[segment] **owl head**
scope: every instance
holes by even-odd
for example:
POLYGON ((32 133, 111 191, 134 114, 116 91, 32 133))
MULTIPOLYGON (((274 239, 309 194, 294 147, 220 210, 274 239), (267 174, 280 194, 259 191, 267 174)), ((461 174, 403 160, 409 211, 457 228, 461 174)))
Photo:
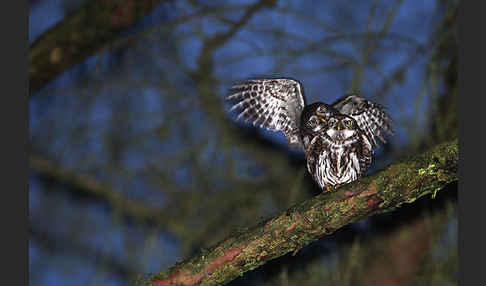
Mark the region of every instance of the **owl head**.
POLYGON ((301 115, 300 128, 304 133, 312 134, 317 133, 323 129, 326 125, 328 120, 334 112, 334 108, 329 105, 319 102, 317 102, 312 104, 305 106, 303 110, 301 115))
POLYGON ((318 102, 305 106, 303 110, 301 115, 300 126, 301 135, 304 145, 307 145, 310 140, 321 132, 325 132, 329 119, 339 113, 336 109, 329 105, 321 102, 318 102))
POLYGON ((352 117, 341 114, 336 115, 328 119, 326 134, 335 142, 342 142, 359 136, 359 128, 356 122, 352 117))

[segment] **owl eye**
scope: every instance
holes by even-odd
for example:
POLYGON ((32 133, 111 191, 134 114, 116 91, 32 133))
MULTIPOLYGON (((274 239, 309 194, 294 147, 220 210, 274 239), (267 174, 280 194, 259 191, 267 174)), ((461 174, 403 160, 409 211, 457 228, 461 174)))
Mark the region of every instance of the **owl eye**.
POLYGON ((327 110, 326 107, 321 105, 321 106, 318 107, 318 111, 321 112, 325 112, 327 110))
POLYGON ((307 124, 311 127, 315 126, 317 123, 317 119, 315 117, 311 117, 308 121, 307 124))
POLYGON ((352 125, 352 121, 350 120, 345 120, 344 123, 345 127, 351 127, 352 125))

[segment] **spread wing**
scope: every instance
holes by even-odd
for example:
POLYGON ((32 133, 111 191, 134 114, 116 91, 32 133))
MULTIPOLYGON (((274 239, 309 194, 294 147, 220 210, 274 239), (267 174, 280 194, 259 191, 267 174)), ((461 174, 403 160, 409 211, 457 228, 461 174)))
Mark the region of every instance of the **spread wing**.
POLYGON ((300 117, 305 105, 305 100, 302 85, 296 80, 284 78, 278 79, 252 79, 233 86, 230 94, 226 99, 237 101, 230 110, 238 110, 239 112, 237 119, 243 118, 254 125, 275 131, 282 131, 285 135, 289 143, 293 145, 297 144, 302 146, 299 135, 300 117))
POLYGON ((332 104, 338 111, 354 118, 361 130, 363 130, 374 146, 378 145, 376 138, 379 138, 383 143, 387 143, 383 133, 394 134, 391 127, 392 123, 392 118, 384 112, 384 108, 379 104, 375 103, 357 95, 353 94, 342 97, 332 104))

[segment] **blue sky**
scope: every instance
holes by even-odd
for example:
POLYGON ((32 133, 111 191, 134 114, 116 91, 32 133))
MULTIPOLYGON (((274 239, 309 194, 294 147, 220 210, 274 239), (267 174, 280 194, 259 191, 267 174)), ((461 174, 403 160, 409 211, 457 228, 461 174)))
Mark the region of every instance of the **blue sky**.
MULTIPOLYGON (((89 58, 86 62, 70 69, 39 92, 30 103, 30 117, 31 139, 51 134, 58 137, 48 153, 52 154, 66 166, 75 166, 81 170, 95 170, 92 164, 106 160, 104 150, 106 126, 114 112, 112 102, 125 90, 117 83, 124 82, 129 86, 126 92, 139 99, 137 108, 144 112, 134 115, 126 134, 132 136, 143 133, 164 122, 169 108, 156 82, 160 72, 170 63, 158 47, 147 49, 146 44, 140 55, 126 47, 89 58), (80 145, 72 146, 69 130, 75 128, 90 128, 80 145), (89 114, 76 113, 78 101, 72 102, 75 95, 89 98, 80 103, 94 106, 89 114), (153 79, 154 85, 146 84, 142 90, 134 88, 139 79, 153 79), (93 82, 92 87, 72 88, 84 80, 83 75, 93 82), (131 65, 125 63, 125 54, 137 54, 131 65), (89 162, 84 165, 78 163, 90 156, 89 162)), ((304 86, 308 102, 319 101, 332 102, 350 89, 353 74, 351 68, 343 68, 338 71, 312 72, 316 68, 336 64, 330 56, 317 52, 302 56, 279 69, 286 55, 279 56, 279 51, 291 48, 298 50, 306 47, 306 41, 324 40, 334 35, 323 27, 317 28, 312 19, 303 20, 294 14, 281 12, 291 8, 311 15, 317 20, 330 23, 350 35, 363 34, 372 1, 353 1, 352 7, 325 1, 314 2, 312 7, 309 2, 291 1, 287 2, 279 1, 278 9, 258 13, 248 24, 248 28, 241 31, 215 53, 215 75, 221 79, 220 92, 221 99, 233 80, 263 75, 299 77, 304 86), (289 34, 280 40, 262 30, 281 29, 289 34), (234 62, 227 61, 249 53, 251 55, 234 62), (351 13, 354 22, 350 24, 346 13, 351 13)), ((95 204, 81 204, 71 201, 66 195, 52 195, 46 199, 42 184, 32 177, 30 184, 29 209, 32 221, 64 239, 70 239, 71 225, 83 230, 77 238, 81 242, 127 260, 124 248, 126 241, 149 237, 149 230, 115 222, 105 207, 95 204), (45 204, 57 207, 50 218, 36 216, 45 204)), ((43 267, 42 275, 31 283, 37 285, 85 285, 89 284, 128 285, 118 277, 100 274, 98 265, 80 258, 48 253, 31 240, 29 247, 30 267, 43 267), (57 270, 60 264, 72 265, 75 273, 57 270)), ((402 83, 391 88, 384 104, 397 123, 391 145, 405 146, 410 138, 406 123, 422 129, 427 123, 427 100, 417 105, 419 91, 423 88, 424 69, 428 57, 422 57, 408 68, 402 83)), ((405 1, 401 6, 389 31, 392 34, 410 38, 420 44, 425 44, 433 26, 436 1, 405 1)), ((215 19, 208 17, 179 26, 172 37, 180 36, 179 53, 185 69, 194 69, 201 46, 200 34, 210 35, 224 30, 225 26, 215 19)), ((169 234, 154 235, 142 256, 134 259, 145 272, 156 272, 180 260, 179 242, 169 234)), ((388 47, 384 44, 383 52, 372 55, 380 71, 367 68, 360 91, 369 99, 375 99, 373 93, 382 83, 383 77, 389 74, 407 58, 411 46, 388 47)), ((40 0, 30 8, 29 23, 29 43, 65 17, 63 0, 40 0)), ((97 174, 101 178, 105 178, 120 191, 134 198, 159 203, 164 203, 164 197, 157 194, 139 178, 131 178, 131 184, 127 184, 122 171, 116 174, 97 174)), ((179 3, 162 5, 138 25, 121 35, 133 34, 164 22, 166 18, 176 18, 187 5, 181 0, 179 3)), ((350 41, 335 41, 328 46, 351 58, 359 59, 361 50, 350 41)), ((127 169, 136 170, 147 164, 147 158, 140 156, 140 150, 133 149, 122 158, 127 169)), ((168 149, 181 144, 177 139, 169 140, 162 144, 148 139, 143 145, 143 152, 156 155, 160 149, 168 149)), ((391 2, 383 2, 376 11, 377 18, 370 23, 370 29, 379 30, 392 6, 391 2)), ((212 133, 203 113, 194 112, 191 120, 201 124, 192 136, 202 136, 212 133)), ((283 134, 259 130, 262 135, 285 147, 286 143, 283 134)), ((182 72, 174 65, 167 76, 177 78, 182 72)), ((241 17, 241 11, 232 11, 225 16, 235 19, 241 17)), ((229 1, 236 5, 252 3, 248 1, 229 1)), ((184 167, 179 172, 184 181, 184 167)), ((73 8, 84 2, 77 1, 73 8)), ((192 91, 190 87, 183 91, 192 91)))

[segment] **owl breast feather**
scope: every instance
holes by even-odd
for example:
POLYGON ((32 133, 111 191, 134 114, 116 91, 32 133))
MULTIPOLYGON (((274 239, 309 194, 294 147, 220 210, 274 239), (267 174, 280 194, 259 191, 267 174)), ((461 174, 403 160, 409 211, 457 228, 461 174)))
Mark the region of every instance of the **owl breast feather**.
POLYGON ((318 136, 311 141, 308 151, 306 154, 308 165, 308 170, 321 188, 349 183, 357 179, 361 173, 361 169, 356 146, 353 144, 339 144, 332 142, 321 136, 318 136))

